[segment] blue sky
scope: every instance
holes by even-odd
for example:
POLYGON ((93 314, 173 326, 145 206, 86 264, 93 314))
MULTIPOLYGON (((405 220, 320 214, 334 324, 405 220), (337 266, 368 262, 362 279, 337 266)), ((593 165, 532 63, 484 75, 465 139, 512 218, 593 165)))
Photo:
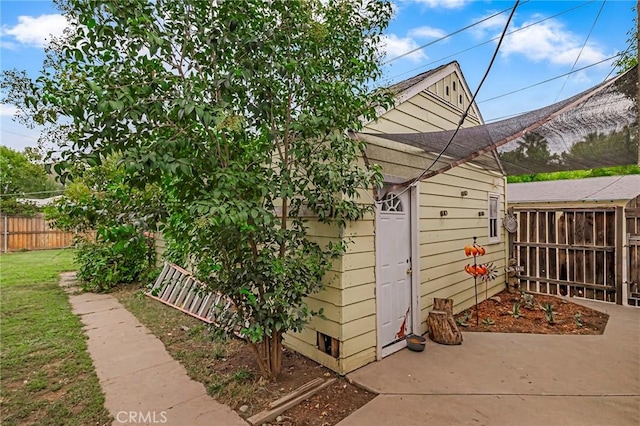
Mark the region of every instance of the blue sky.
MULTIPOLYGON (((496 61, 477 98, 480 111, 486 121, 542 107, 573 95, 603 81, 611 72, 611 61, 606 59, 627 48, 628 30, 633 27, 634 1, 611 0, 605 1, 562 1, 522 0, 510 27, 514 33, 506 37, 496 61), (566 77, 506 96, 483 102, 488 99, 538 83, 586 66, 590 67, 566 77), (602 61, 599 65, 589 66, 602 61)), ((393 83, 455 60, 459 62, 470 89, 476 90, 496 45, 491 39, 499 36, 508 17, 508 11, 400 59, 392 60, 400 55, 513 6, 514 1, 462 0, 394 0, 395 15, 387 31, 386 41, 387 61, 383 84, 393 83)), ((35 79, 44 59, 44 45, 51 34, 60 34, 65 22, 51 1, 23 1, 1 0, 0 5, 0 68, 4 70, 16 68, 25 70, 35 79)), ((0 104, 0 144, 17 149, 36 145, 39 131, 27 128, 12 120, 13 107, 0 104)))

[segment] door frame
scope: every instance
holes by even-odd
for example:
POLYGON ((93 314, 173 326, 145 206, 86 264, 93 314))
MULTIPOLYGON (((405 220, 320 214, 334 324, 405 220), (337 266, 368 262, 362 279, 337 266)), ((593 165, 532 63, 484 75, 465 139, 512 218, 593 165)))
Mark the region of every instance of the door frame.
MULTIPOLYGON (((421 334, 420 309, 420 278, 419 245, 419 207, 418 202, 419 186, 419 182, 409 187, 409 200, 410 206, 409 213, 411 244, 411 267, 412 271, 411 276, 411 310, 412 332, 416 334, 421 334)), ((379 265, 380 248, 384 242, 380 240, 380 233, 376 231, 380 221, 380 215, 381 211, 378 206, 375 210, 375 268, 376 284, 375 288, 376 316, 376 359, 379 360, 406 347, 406 339, 382 348, 381 328, 382 329, 380 310, 377 295, 381 294, 381 284, 379 281, 380 274, 379 265)), ((391 176, 385 176, 384 183, 397 183, 405 181, 407 179, 391 176)))

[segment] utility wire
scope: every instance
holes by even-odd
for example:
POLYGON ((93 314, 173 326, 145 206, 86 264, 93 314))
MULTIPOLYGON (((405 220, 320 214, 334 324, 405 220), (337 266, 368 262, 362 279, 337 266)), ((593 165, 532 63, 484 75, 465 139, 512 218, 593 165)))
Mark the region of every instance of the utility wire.
MULTIPOLYGON (((551 78, 544 80, 528 86, 524 87, 505 93, 489 98, 478 101, 477 104, 482 103, 490 101, 510 95, 544 84, 558 79, 584 70, 608 61, 613 59, 622 55, 622 52, 594 63, 551 78)), ((554 102, 557 102, 557 97, 556 99, 554 102)))
MULTIPOLYGON (((599 10, 589 31, 581 48, 570 70, 573 71, 576 65, 582 54, 585 47, 600 16, 606 2, 606 0, 604 0, 601 5, 599 10)), ((569 78, 569 73, 556 97, 554 100, 555 103, 564 89, 567 82, 569 78)))
POLYGON ((64 192, 64 189, 60 189, 58 190, 45 191, 31 192, 24 192, 8 194, 0 194, 0 197, 7 197, 20 196, 31 195, 44 194, 48 194, 60 192, 64 192))
POLYGON ((483 85, 488 75, 499 52, 502 43, 507 33, 508 28, 519 4, 521 0, 516 0, 498 42, 491 59, 483 76, 467 107, 462 115, 454 132, 448 141, 429 166, 422 171, 418 176, 401 184, 406 186, 399 194, 395 194, 394 198, 399 197, 407 191, 424 177, 424 176, 439 160, 451 144, 459 131, 474 103, 476 97, 483 85))
MULTIPOLYGON (((512 8, 507 8, 499 12, 495 13, 480 20, 469 25, 454 31, 450 33, 432 41, 427 43, 386 61, 381 65, 386 65, 392 62, 407 56, 418 51, 423 49, 436 43, 451 37, 461 32, 471 28, 482 23, 502 14, 510 10, 512 8)), ((523 4, 527 3, 532 0, 527 0, 523 2, 523 4)))
MULTIPOLYGON (((404 75, 411 73, 442 61, 449 58, 457 56, 461 54, 492 42, 499 39, 501 37, 495 37, 475 45, 457 52, 438 59, 417 67, 396 75, 388 80, 392 81, 404 75)), ((559 16, 595 2, 595 0, 591 0, 550 16, 507 33, 506 35, 510 35, 523 30, 539 24, 548 20, 559 16)))

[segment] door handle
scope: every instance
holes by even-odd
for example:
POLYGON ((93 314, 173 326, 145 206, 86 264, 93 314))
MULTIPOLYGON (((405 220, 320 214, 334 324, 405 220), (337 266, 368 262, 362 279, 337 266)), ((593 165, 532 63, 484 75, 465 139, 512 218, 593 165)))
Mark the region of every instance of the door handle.
POLYGON ((408 268, 406 271, 406 274, 411 274, 412 272, 412 268, 408 268))

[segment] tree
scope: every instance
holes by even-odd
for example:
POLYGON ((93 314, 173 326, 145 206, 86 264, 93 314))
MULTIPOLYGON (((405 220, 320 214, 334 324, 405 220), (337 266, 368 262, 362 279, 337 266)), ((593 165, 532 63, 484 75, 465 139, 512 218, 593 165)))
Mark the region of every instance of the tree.
POLYGON ((46 209, 47 218, 51 220, 57 228, 78 233, 76 259, 79 267, 78 276, 84 288, 96 291, 108 291, 117 284, 138 281, 155 267, 155 244, 149 233, 155 232, 158 218, 163 217, 164 211, 161 194, 157 185, 148 185, 144 188, 136 188, 126 184, 126 175, 123 167, 118 165, 116 157, 110 156, 98 166, 88 167, 81 163, 73 170, 74 180, 66 186, 64 196, 46 209), (86 238, 84 233, 95 230, 95 238, 86 238))
POLYGON ((276 378, 280 372, 282 335, 286 331, 301 330, 313 314, 304 302, 306 296, 321 289, 323 275, 346 247, 341 239, 321 245, 308 236, 308 223, 299 215, 303 209, 312 212, 319 221, 343 227, 347 221, 356 220, 372 208, 357 200, 358 189, 380 184, 380 171, 358 163, 363 144, 349 138, 347 130, 360 130, 363 121, 375 118, 376 108, 389 106, 390 94, 370 89, 381 75, 379 45, 392 11, 387 0, 292 0, 286 1, 234 0, 205 3, 193 0, 131 0, 126 2, 71 0, 61 5, 74 24, 67 36, 49 51, 48 64, 37 83, 16 84, 17 98, 33 115, 49 123, 66 116, 71 147, 63 152, 58 168, 65 177, 67 164, 78 161, 97 166, 110 154, 117 154, 131 185, 159 184, 167 198, 167 214, 163 230, 175 259, 190 263, 198 277, 230 297, 249 324, 244 331, 265 377, 276 378))
POLYGON ((17 202, 17 197, 38 198, 45 198, 55 195, 56 190, 60 190, 60 186, 47 174, 43 165, 36 162, 38 159, 33 150, 28 149, 22 153, 5 146, 0 146, 0 210, 6 214, 22 214, 35 212, 35 208, 17 202))
POLYGON ((639 41, 638 38, 638 6, 637 4, 633 6, 634 13, 633 27, 626 33, 629 37, 627 40, 628 46, 626 50, 620 53, 620 55, 613 65, 618 70, 618 74, 622 74, 637 65, 639 41))
POLYGON ((551 154, 548 147, 548 143, 544 137, 536 133, 526 133, 524 138, 518 141, 518 147, 511 151, 507 151, 500 153, 500 159, 508 175, 520 174, 540 170, 546 170, 556 168, 560 159, 557 154, 551 154))

